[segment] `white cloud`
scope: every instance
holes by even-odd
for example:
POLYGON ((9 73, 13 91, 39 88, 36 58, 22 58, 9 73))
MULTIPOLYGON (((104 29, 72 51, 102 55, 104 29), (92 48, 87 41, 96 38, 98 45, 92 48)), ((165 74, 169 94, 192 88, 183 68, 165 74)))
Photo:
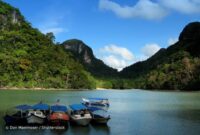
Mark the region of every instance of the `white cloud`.
POLYGON ((68 29, 65 28, 61 26, 62 20, 62 18, 56 17, 50 17, 52 18, 48 18, 44 20, 44 21, 39 24, 39 26, 38 26, 41 31, 41 32, 45 34, 49 32, 53 32, 55 36, 56 35, 64 32, 68 32, 68 29))
POLYGON ((117 55, 121 56, 123 59, 128 60, 133 60, 134 57, 132 53, 126 48, 117 46, 113 44, 109 45, 108 45, 101 49, 102 51, 117 55))
POLYGON ((50 28, 42 29, 41 28, 42 33, 47 34, 45 33, 52 32, 54 33, 54 35, 67 31, 62 28, 56 27, 48 27, 50 28))
POLYGON ((147 57, 151 57, 153 55, 158 51, 159 51, 161 47, 157 44, 153 43, 155 44, 147 44, 143 47, 141 51, 142 51, 143 55, 145 55, 147 57))
POLYGON ((67 31, 69 30, 63 27, 62 27, 61 23, 62 25, 62 19, 64 18, 52 16, 49 18, 44 19, 44 21, 40 22, 39 26, 38 26, 41 31, 41 32, 45 34, 49 32, 53 32, 55 36, 56 35, 64 32, 69 32, 67 31))
POLYGON ((169 38, 167 44, 168 42, 168 46, 172 45, 178 41, 178 38, 169 38))
POLYGON ((157 3, 153 2, 150 0, 140 0, 133 6, 122 6, 117 3, 114 2, 110 0, 100 0, 99 3, 99 8, 105 10, 109 10, 113 12, 118 16, 124 18, 132 18, 137 17, 151 20, 152 19, 160 19, 166 16, 167 15, 167 11, 163 8, 157 3))
POLYGON ((141 50, 141 54, 135 57, 132 52, 131 52, 126 48, 118 46, 113 44, 105 46, 106 47, 101 48, 99 52, 100 52, 99 56, 101 56, 100 59, 101 59, 105 62, 104 63, 114 68, 119 70, 117 71, 119 71, 128 66, 135 63, 136 62, 145 60, 153 55, 158 51, 159 51, 161 47, 157 44, 153 43, 155 44, 146 44, 141 50))
POLYGON ((122 47, 112 44, 110 45, 108 45, 100 49, 100 52, 102 56, 101 58, 104 62, 106 64, 113 68, 118 69, 118 71, 122 70, 125 67, 134 63, 135 61, 135 59, 133 53, 131 52, 126 48, 122 47))
POLYGON ((198 0, 159 0, 161 5, 162 5, 170 9, 175 10, 182 13, 191 14, 196 13, 200 13, 200 1, 198 0))
POLYGON ((115 2, 113 1, 115 0, 99 0, 99 8, 103 10, 106 10, 111 11, 118 16, 124 18, 137 18, 135 17, 151 20, 156 20, 161 19, 168 15, 171 10, 179 12, 185 14, 199 14, 200 12, 200 0, 155 0, 157 1, 149 0, 138 0, 138 1, 135 5, 131 6, 123 6, 115 2))
POLYGON ((127 61, 123 59, 119 58, 118 57, 113 55, 109 55, 109 56, 102 57, 104 58, 102 59, 105 63, 105 64, 109 65, 109 66, 114 68, 117 69, 119 70, 117 71, 120 71, 125 67, 128 65, 127 61))

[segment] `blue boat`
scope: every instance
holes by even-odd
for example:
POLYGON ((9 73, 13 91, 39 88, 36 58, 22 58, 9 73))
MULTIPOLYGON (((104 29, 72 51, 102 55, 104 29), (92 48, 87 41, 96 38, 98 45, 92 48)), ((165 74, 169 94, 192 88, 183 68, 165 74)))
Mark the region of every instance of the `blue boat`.
POLYGON ((111 119, 110 116, 111 115, 108 115, 106 110, 96 107, 88 107, 88 109, 91 113, 92 117, 92 119, 91 123, 96 124, 107 124, 107 122, 111 119))
POLYGON ((86 106, 82 104, 72 104, 74 105, 70 105, 71 110, 70 113, 70 120, 72 124, 74 123, 78 125, 85 126, 87 126, 90 122, 92 119, 92 117, 86 106))
POLYGON ((4 116, 4 118, 6 125, 23 125, 27 124, 26 118, 27 116, 27 111, 33 107, 25 104, 21 105, 19 105, 14 108, 18 111, 16 112, 15 113, 11 115, 7 114, 4 116))

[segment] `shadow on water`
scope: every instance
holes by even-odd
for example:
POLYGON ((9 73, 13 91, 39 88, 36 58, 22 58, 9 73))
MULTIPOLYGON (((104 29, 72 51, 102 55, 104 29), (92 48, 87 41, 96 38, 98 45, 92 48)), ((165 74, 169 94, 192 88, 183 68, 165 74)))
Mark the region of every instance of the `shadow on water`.
POLYGON ((90 132, 90 126, 89 125, 87 126, 81 126, 75 125, 71 125, 69 131, 70 132, 76 135, 88 135, 90 132))
POLYGON ((107 124, 105 125, 95 125, 93 124, 91 125, 95 131, 96 132, 99 134, 110 135, 110 128, 107 124))
POLYGON ((5 130, 5 123, 3 118, 5 114, 5 112, 0 112, 0 134, 4 132, 5 130))
POLYGON ((61 135, 67 134, 65 133, 67 132, 69 127, 68 128, 61 130, 54 130, 56 129, 50 130, 52 134, 61 135))

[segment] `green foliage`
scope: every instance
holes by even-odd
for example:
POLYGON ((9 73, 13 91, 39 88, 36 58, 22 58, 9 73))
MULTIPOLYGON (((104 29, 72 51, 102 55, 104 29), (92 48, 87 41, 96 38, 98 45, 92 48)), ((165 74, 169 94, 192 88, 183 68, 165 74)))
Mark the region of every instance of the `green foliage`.
POLYGON ((50 88, 83 89, 91 89, 96 87, 95 79, 87 72, 86 72, 81 64, 75 60, 74 56, 69 52, 66 51, 63 46, 53 44, 55 38, 53 33, 43 34, 37 29, 31 28, 30 24, 23 20, 23 18, 17 9, 11 7, 11 6, 0 1, 0 16, 5 20, 0 20, 0 23, 4 23, 4 27, 0 27, 0 87, 24 87, 31 88, 35 87, 50 88), (18 23, 13 25, 12 15, 15 11, 18 18, 18 23))
POLYGON ((46 37, 52 41, 53 42, 55 42, 55 37, 53 33, 51 32, 47 33, 46 32, 46 37))
POLYGON ((0 0, 0 14, 7 14, 12 10, 15 8, 12 8, 9 4, 5 3, 4 2, 0 0))
POLYGON ((109 80, 107 80, 97 79, 96 84, 97 89, 98 88, 102 88, 111 89, 112 87, 112 82, 109 80))

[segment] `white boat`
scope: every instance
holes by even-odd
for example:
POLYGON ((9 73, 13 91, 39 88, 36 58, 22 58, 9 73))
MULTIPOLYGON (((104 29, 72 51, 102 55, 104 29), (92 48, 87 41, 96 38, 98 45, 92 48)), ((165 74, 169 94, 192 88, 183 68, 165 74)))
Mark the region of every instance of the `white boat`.
POLYGON ((77 124, 77 125, 86 126, 89 124, 92 119, 92 117, 90 113, 87 109, 87 107, 81 104, 72 104, 74 105, 70 105, 71 110, 69 114, 70 114, 70 118, 71 122, 77 124))
POLYGON ((109 102, 107 98, 82 98, 84 104, 88 106, 96 106, 105 107, 109 107, 110 106, 109 102))
POLYGON ((37 104, 33 106, 32 107, 28 112, 27 119, 27 123, 30 124, 44 124, 47 120, 47 111, 49 111, 49 106, 46 104, 38 103, 40 104, 37 104))
POLYGON ((27 123, 30 124, 41 124, 45 123, 46 117, 43 112, 38 110, 35 111, 31 110, 33 111, 29 111, 27 117, 27 123))

